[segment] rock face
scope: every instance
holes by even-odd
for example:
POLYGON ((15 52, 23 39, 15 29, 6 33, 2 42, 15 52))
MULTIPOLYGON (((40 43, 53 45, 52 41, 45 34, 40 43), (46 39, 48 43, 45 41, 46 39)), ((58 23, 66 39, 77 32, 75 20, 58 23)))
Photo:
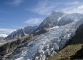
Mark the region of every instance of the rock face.
POLYGON ((83 24, 83 15, 81 14, 73 13, 75 14, 67 14, 59 12, 52 12, 52 14, 47 17, 39 26, 35 31, 35 33, 41 33, 41 32, 45 30, 43 29, 47 30, 47 32, 41 35, 37 38, 32 41, 28 44, 27 45, 26 47, 22 47, 21 49, 21 53, 17 54, 17 57, 15 56, 14 55, 12 59, 23 60, 44 60, 48 57, 52 55, 60 50, 69 42, 70 42, 70 39, 74 36, 76 31, 81 24, 83 24))
POLYGON ((37 27, 38 26, 27 26, 29 27, 25 27, 24 29, 19 29, 13 32, 4 39, 6 40, 15 39, 20 38, 27 35, 32 34, 37 27))

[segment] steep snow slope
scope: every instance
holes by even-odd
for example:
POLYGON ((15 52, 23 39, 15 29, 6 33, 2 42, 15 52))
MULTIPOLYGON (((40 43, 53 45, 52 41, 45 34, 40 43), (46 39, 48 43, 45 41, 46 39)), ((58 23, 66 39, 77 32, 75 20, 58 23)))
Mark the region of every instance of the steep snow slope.
MULTIPOLYGON (((52 55, 61 49, 66 45, 64 44, 68 44, 67 43, 71 37, 75 35, 75 32, 80 25, 83 24, 83 17, 82 19, 83 15, 79 14, 63 14, 62 16, 58 17, 59 18, 55 17, 53 18, 58 18, 57 19, 59 21, 58 23, 61 25, 56 25, 50 28, 49 31, 41 35, 40 36, 29 43, 28 42, 27 46, 21 48, 21 53, 20 53, 15 56, 13 56, 15 57, 11 59, 22 60, 44 60, 48 57, 52 55), (66 21, 66 23, 64 24, 61 23, 64 22, 66 21), (61 21, 63 22, 59 22, 61 21)), ((53 19, 52 21, 56 21, 57 20, 55 19, 56 20, 53 19)))

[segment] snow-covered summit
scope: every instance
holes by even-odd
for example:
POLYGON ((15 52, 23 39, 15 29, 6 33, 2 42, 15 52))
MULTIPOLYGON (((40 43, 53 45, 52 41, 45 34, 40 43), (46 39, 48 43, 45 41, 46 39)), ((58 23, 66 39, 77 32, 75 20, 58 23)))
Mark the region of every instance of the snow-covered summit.
POLYGON ((74 21, 80 20, 83 16, 83 14, 74 13, 72 14, 68 14, 60 12, 54 12, 54 11, 44 20, 43 21, 38 27, 36 30, 37 32, 37 29, 39 33, 43 31, 49 30, 48 29, 53 27, 56 26, 60 26, 68 24, 73 22, 74 21))

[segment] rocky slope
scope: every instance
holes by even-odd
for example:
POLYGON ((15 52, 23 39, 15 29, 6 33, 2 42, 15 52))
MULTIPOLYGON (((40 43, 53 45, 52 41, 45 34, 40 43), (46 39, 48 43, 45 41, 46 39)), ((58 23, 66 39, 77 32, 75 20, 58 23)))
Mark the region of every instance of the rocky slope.
POLYGON ((20 38, 27 35, 32 34, 37 27, 38 26, 28 26, 22 29, 19 29, 13 32, 6 37, 5 40, 15 39, 20 38))
POLYGON ((9 57, 8 55, 12 54, 15 49, 19 49, 17 48, 20 47, 26 44, 36 37, 35 35, 33 38, 33 35, 28 35, 30 36, 25 36, 19 39, 14 39, 6 41, 8 40, 4 40, 0 41, 0 60, 4 60, 5 59, 6 60, 7 56, 9 59, 10 55, 9 57), (7 54, 7 55, 6 56, 6 54, 7 54))

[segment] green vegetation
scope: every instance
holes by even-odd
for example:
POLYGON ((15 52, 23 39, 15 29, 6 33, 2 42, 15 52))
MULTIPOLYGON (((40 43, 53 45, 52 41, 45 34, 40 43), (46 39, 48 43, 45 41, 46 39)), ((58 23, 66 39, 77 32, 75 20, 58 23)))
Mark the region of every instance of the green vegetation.
POLYGON ((71 56, 71 59, 82 59, 83 60, 83 44, 82 47, 79 51, 78 50, 76 54, 71 56))

